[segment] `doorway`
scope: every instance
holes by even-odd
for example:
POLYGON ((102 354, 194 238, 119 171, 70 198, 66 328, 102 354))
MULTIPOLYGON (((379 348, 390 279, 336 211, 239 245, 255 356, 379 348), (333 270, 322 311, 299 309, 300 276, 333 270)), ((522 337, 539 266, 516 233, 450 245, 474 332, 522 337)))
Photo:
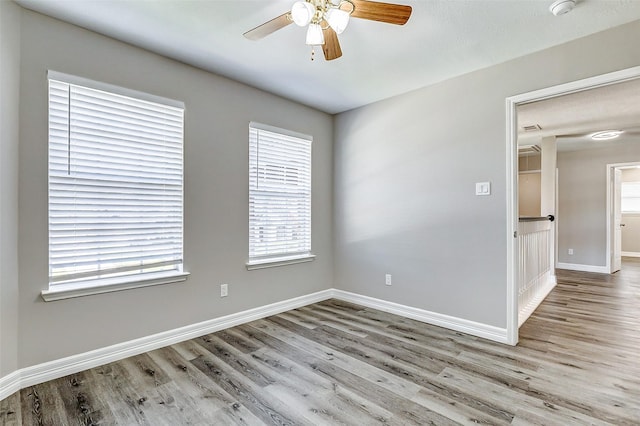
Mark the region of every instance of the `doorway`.
MULTIPOLYGON (((507 126, 507 209, 507 338, 509 344, 515 345, 518 341, 518 289, 517 285, 519 272, 519 248, 516 242, 519 218, 518 203, 518 136, 517 107, 535 102, 549 99, 633 80, 640 78, 640 67, 632 68, 565 84, 506 98, 507 126)), ((607 238, 608 242, 612 238, 607 238)))
POLYGON ((615 273, 621 270, 623 266, 622 257, 640 257, 640 161, 636 162, 607 164, 607 241, 606 256, 608 273, 615 273))

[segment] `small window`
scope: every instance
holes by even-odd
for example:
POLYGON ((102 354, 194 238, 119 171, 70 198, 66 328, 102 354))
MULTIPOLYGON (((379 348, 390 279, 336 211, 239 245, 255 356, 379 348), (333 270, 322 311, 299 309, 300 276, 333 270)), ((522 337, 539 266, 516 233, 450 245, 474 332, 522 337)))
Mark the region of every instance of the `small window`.
POLYGON ((640 213, 640 182, 623 182, 621 186, 621 211, 624 213, 640 213))
POLYGON ((255 265, 312 259, 311 248, 311 137, 251 122, 249 136, 249 265, 255 265))
POLYGON ((102 285, 99 280, 128 277, 141 278, 153 273, 182 270, 183 246, 183 107, 182 103, 50 71, 49 76, 49 290, 71 283, 86 287, 102 285))

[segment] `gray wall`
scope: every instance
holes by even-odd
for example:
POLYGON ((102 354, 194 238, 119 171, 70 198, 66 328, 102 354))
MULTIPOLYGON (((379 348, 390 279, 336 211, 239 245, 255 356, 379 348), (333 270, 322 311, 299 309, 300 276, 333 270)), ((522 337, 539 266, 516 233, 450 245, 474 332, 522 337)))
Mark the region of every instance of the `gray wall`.
MULTIPOLYGON (((626 214, 623 213, 622 217, 622 221, 625 225, 622 229, 622 252, 631 252, 640 254, 640 214, 634 214, 630 213, 626 214)), ((622 169, 622 182, 640 182, 640 169, 636 168, 631 169, 622 169)))
POLYGON ((606 165, 610 164, 640 161, 640 139, 632 140, 611 144, 610 148, 565 152, 558 152, 558 262, 583 265, 606 266, 606 165), (570 247, 574 249, 573 256, 566 253, 570 247))
POLYGON ((621 237, 621 248, 622 252, 633 253, 636 255, 640 255, 640 214, 622 214, 622 222, 626 225, 622 228, 621 237))
POLYGON ((16 369, 18 344, 17 334, 18 322, 18 260, 17 256, 18 240, 18 150, 19 132, 18 121, 20 70, 20 8, 12 2, 0 1, 0 237, 0 378, 16 369))
POLYGON ((24 367, 209 319, 333 287, 332 228, 332 139, 333 117, 298 104, 47 17, 24 10, 22 24, 19 187, 20 198, 19 251, 20 292, 19 297, 19 367, 24 367), (39 293, 47 287, 47 73, 48 68, 59 71, 183 101, 186 105, 185 120, 185 268, 192 276, 185 282, 45 303, 39 293), (245 266, 248 250, 248 127, 250 120, 313 135, 312 246, 317 258, 314 262, 247 272, 245 266), (220 283, 229 283, 229 297, 220 299, 220 283))
POLYGON ((640 65, 640 53, 636 41, 640 35, 640 20, 630 24, 552 48, 339 115, 336 120, 335 138, 335 282, 340 289, 499 327, 506 327, 506 242, 507 238, 506 187, 505 97, 634 66, 640 65), (492 196, 474 196, 475 182, 492 181, 492 196), (393 286, 384 286, 384 273, 393 273, 393 286))
POLYGON ((531 172, 529 173, 519 173, 518 180, 518 199, 519 217, 535 217, 541 215, 541 172, 531 172))

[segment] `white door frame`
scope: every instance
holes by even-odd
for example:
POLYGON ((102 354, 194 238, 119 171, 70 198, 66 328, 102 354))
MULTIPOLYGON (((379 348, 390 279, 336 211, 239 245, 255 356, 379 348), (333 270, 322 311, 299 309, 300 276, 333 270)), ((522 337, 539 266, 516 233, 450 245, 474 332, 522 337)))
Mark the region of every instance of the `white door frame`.
POLYGON ((614 221, 612 220, 613 206, 613 195, 611 192, 611 182, 612 174, 614 169, 640 166, 640 162, 629 162, 625 163, 619 163, 607 164, 606 173, 607 173, 606 180, 606 224, 606 262, 605 269, 611 273, 613 266, 611 261, 612 251, 613 249, 612 244, 614 221))
MULTIPOLYGON (((516 107, 519 105, 547 99, 640 78, 640 66, 546 88, 506 98, 506 131, 507 175, 506 183, 507 205, 507 301, 507 344, 516 345, 518 341, 518 292, 517 288, 518 266, 518 245, 515 238, 518 227, 518 199, 517 184, 518 170, 517 133, 518 129, 516 107)), ((610 261, 609 255, 606 261, 610 261)))

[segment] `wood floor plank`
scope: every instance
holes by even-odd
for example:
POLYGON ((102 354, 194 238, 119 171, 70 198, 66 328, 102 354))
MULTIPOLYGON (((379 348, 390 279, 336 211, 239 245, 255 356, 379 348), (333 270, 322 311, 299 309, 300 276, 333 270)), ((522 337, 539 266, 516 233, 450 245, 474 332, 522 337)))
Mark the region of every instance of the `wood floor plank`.
MULTIPOLYGON (((450 420, 424 407, 414 403, 407 398, 403 398, 395 392, 388 389, 384 379, 365 378, 367 374, 366 369, 360 370, 354 369, 356 362, 352 361, 350 370, 346 370, 337 366, 337 359, 331 351, 326 354, 331 358, 326 360, 307 351, 310 342, 303 343, 303 347, 297 347, 291 344, 291 341, 285 342, 262 331, 253 327, 255 322, 248 325, 237 327, 256 339, 281 352, 290 354, 317 373, 340 385, 348 388, 360 396, 376 402, 379 406, 392 412, 407 424, 453 424, 450 420), (352 373, 356 370, 358 374, 352 373)), ((394 390, 404 389, 395 387, 394 390)))
POLYGON ((204 425, 421 425, 425 424, 600 425, 640 425, 640 259, 624 258, 622 271, 612 275, 557 270, 558 285, 520 329, 520 341, 516 348, 342 301, 328 300, 160 349, 21 390, 0 402, 0 425, 151 425, 155 426, 204 425))
POLYGON ((308 369, 311 364, 310 360, 330 362, 337 367, 347 371, 356 372, 358 376, 367 381, 372 385, 381 386, 396 394, 409 398, 419 391, 419 386, 404 377, 400 377, 388 371, 379 369, 348 354, 337 351, 319 342, 312 341, 301 336, 291 334, 288 330, 275 323, 270 322, 271 319, 250 323, 257 329, 252 330, 242 329, 273 345, 278 351, 288 350, 297 361, 303 363, 308 369))
POLYGON ((21 390, 21 411, 23 423, 30 425, 52 425, 67 424, 68 413, 67 413, 62 399, 54 382, 46 382, 42 384, 21 390))
POLYGON ((22 424, 22 418, 20 396, 20 392, 16 392, 8 397, 0 401, 0 424, 6 426, 18 426, 22 424))
POLYGON ((207 375, 230 394, 239 400, 257 417, 266 424, 293 425, 309 425, 313 424, 297 413, 287 409, 287 406, 281 401, 272 395, 266 392, 252 381, 241 375, 221 361, 212 356, 198 357, 190 362, 207 375))
POLYGON ((83 372, 62 378, 57 381, 59 392, 66 409, 67 418, 71 424, 89 425, 106 424, 114 424, 116 421, 109 407, 101 401, 98 395, 96 395, 90 379, 91 376, 83 372))

